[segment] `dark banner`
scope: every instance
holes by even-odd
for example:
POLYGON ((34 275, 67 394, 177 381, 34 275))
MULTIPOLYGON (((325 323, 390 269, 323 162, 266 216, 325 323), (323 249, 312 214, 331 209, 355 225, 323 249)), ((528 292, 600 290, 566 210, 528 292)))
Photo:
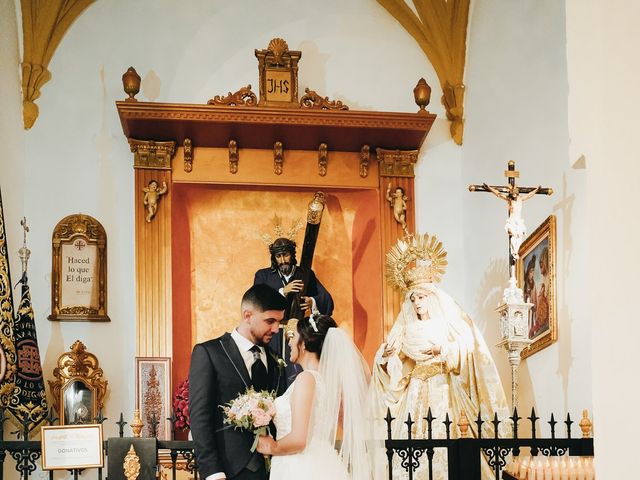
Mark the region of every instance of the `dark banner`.
POLYGON ((28 419, 30 423, 29 429, 32 429, 44 420, 48 412, 48 408, 37 339, 35 321, 31 300, 30 290, 25 275, 22 280, 22 295, 14 326, 14 340, 17 356, 17 373, 15 379, 14 395, 9 405, 10 411, 22 426, 28 419))
POLYGON ((13 300, 9 267, 8 253, 5 230, 4 215, 1 193, 0 194, 0 407, 8 407, 13 394, 16 369, 16 352, 13 340, 14 318, 13 300))

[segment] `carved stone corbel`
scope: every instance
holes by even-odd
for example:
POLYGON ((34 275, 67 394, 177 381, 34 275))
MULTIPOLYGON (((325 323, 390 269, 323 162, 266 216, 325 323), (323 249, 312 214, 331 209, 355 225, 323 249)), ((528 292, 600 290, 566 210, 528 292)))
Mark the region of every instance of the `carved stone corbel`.
POLYGON ((282 142, 278 141, 274 143, 274 172, 276 175, 280 175, 283 173, 284 155, 283 146, 282 142))
POLYGON ((193 166, 193 159, 192 142, 190 138, 185 138, 183 143, 184 155, 184 171, 188 173, 192 172, 193 166))
POLYGON ((238 172, 238 166, 239 156, 238 151, 237 144, 236 140, 230 140, 228 145, 229 153, 229 169, 230 173, 235 174, 238 172))
POLYGON ((318 167, 320 176, 326 176, 327 172, 328 160, 328 147, 326 143, 321 143, 319 147, 318 154, 318 167))
POLYGON ((360 175, 362 178, 366 178, 369 172, 370 152, 370 146, 364 144, 360 152, 360 175))
POLYGON ((401 177, 414 177, 414 165, 417 161, 419 150, 389 150, 378 148, 376 151, 378 161, 380 165, 380 176, 401 177))

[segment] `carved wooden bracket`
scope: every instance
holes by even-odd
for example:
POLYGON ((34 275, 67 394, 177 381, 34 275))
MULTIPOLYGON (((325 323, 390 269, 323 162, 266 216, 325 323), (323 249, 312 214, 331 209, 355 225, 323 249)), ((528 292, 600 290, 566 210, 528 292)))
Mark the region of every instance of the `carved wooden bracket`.
POLYGON ((302 96, 300 100, 300 107, 304 108, 328 110, 349 110, 349 107, 340 101, 330 101, 328 97, 322 97, 312 90, 305 88, 305 95, 302 96))
POLYGON ((328 158, 328 147, 326 143, 321 143, 319 147, 318 154, 318 167, 320 176, 326 176, 327 172, 328 158))
POLYGON ((171 170, 171 160, 175 152, 175 148, 176 142, 172 141, 166 142, 161 142, 137 140, 129 138, 130 149, 134 155, 134 168, 154 169, 167 170, 171 170))
POLYGON ((360 175, 362 178, 366 178, 369 172, 370 152, 370 145, 363 145, 360 154, 360 175))
POLYGON ((376 151, 378 161, 380 165, 380 176, 403 177, 414 177, 414 165, 417 161, 419 151, 417 150, 406 151, 400 150, 389 150, 378 148, 376 151))
POLYGON ((237 145, 237 141, 233 139, 229 141, 228 149, 229 147, 229 167, 230 173, 235 174, 238 172, 238 167, 239 157, 237 145))
POLYGON ((257 96, 251 91, 251 86, 250 84, 245 87, 243 87, 234 93, 229 92, 225 97, 217 95, 206 103, 212 105, 241 106, 257 106, 257 96))
POLYGON ((278 141, 274 145, 274 173, 277 175, 281 175, 283 172, 284 155, 282 142, 278 141))
POLYGON ((192 171, 193 167, 193 159, 192 142, 190 138, 185 138, 183 143, 184 157, 184 171, 188 173, 192 171))

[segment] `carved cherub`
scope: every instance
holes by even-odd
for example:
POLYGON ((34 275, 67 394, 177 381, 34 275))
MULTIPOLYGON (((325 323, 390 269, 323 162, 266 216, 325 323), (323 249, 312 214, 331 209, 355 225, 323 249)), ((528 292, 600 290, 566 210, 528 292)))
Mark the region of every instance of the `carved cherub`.
POLYGON ((391 194, 391 183, 389 183, 387 189, 386 196, 393 211, 394 218, 402 227, 406 232, 406 213, 407 207, 406 202, 408 199, 403 188, 399 186, 395 188, 394 192, 391 194))
POLYGON ((143 204, 145 205, 147 213, 145 219, 146 217, 146 222, 151 222, 151 220, 156 214, 160 197, 166 193, 168 189, 166 182, 164 180, 160 189, 156 180, 151 180, 148 184, 148 186, 143 189, 144 193, 143 204))

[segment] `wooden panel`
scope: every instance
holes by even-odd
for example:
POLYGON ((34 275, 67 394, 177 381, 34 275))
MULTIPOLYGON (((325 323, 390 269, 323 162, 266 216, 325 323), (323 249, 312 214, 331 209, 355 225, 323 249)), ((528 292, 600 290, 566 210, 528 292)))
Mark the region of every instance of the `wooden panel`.
POLYGON ((195 146, 226 147, 230 139, 235 139, 242 148, 272 149, 274 141, 280 141, 288 148, 294 150, 317 150, 319 143, 326 143, 335 151, 359 152, 363 145, 368 144, 374 149, 378 147, 392 149, 415 150, 420 148, 436 116, 429 113, 409 113, 358 111, 338 111, 280 108, 175 104, 148 102, 121 102, 116 102, 125 136, 141 140, 172 140, 181 145, 185 138, 190 138, 195 146))
POLYGON ((228 148, 199 148, 195 145, 191 172, 184 172, 183 148, 178 148, 173 163, 173 181, 183 183, 213 183, 259 185, 283 185, 321 187, 378 188, 378 165, 373 156, 369 163, 369 175, 364 178, 360 176, 360 153, 354 153, 329 151, 326 177, 318 174, 318 152, 287 150, 285 144, 283 172, 280 176, 274 173, 273 150, 239 149, 238 171, 234 174, 230 173, 228 148))
POLYGON ((171 288, 171 202, 172 195, 171 170, 135 169, 135 209, 136 249, 136 284, 137 356, 170 356, 172 351, 171 322, 172 305, 171 288), (146 211, 143 203, 144 189, 151 180, 168 183, 169 190, 160 200, 157 212, 150 223, 145 220, 146 211))

